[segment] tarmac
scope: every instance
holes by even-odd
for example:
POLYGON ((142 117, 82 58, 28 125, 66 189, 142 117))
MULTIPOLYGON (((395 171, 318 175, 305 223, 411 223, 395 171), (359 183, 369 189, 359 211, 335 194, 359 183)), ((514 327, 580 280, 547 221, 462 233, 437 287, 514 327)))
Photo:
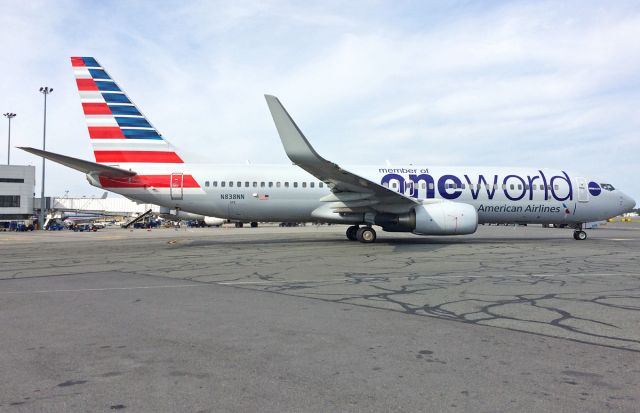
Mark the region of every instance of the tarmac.
POLYGON ((91 412, 102 411, 159 412, 364 412, 465 411, 590 412, 615 411, 638 412, 640 397, 640 223, 613 223, 590 231, 587 241, 575 241, 570 230, 530 227, 481 226, 475 235, 459 237, 420 237, 379 231, 375 245, 347 241, 341 226, 127 230, 109 229, 91 233, 56 232, 0 233, 0 412, 91 412))

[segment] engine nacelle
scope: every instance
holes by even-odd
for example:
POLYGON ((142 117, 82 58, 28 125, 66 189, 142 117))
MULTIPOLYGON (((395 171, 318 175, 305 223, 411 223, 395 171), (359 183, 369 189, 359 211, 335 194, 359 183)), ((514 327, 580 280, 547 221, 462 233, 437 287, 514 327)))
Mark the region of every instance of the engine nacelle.
POLYGON ((204 219, 204 223, 209 226, 219 226, 225 223, 225 220, 221 218, 205 216, 204 219))
POLYGON ((414 233, 424 235, 457 235, 472 234, 477 230, 478 222, 478 214, 474 206, 469 204, 453 202, 442 202, 432 204, 422 205, 414 208, 415 214, 415 226, 414 233))

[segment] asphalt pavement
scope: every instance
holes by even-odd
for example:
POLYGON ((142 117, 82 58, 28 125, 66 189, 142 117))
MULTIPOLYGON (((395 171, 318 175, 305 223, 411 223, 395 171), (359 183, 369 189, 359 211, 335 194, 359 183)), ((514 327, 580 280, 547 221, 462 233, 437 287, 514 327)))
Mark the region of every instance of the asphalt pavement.
POLYGON ((569 231, 536 227, 481 227, 474 236, 441 238, 379 233, 378 243, 369 245, 346 241, 341 227, 144 230, 111 229, 94 233, 0 233, 0 382, 0 411, 35 412, 129 411, 134 412, 359 411, 494 411, 565 412, 638 411, 640 396, 640 314, 639 225, 617 223, 590 232, 588 241, 574 241, 569 231))

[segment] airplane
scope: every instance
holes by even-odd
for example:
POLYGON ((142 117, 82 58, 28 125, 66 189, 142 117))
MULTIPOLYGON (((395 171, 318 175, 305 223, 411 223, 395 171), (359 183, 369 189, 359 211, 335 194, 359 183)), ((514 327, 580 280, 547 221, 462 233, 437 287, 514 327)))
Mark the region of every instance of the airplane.
POLYGON ((65 227, 69 228, 73 228, 79 225, 88 224, 96 228, 103 228, 105 227, 104 223, 95 222, 100 219, 105 220, 105 215, 79 214, 74 214, 70 216, 66 213, 62 215, 62 222, 65 227))
POLYGON ((173 146, 163 137, 94 57, 72 57, 71 61, 96 161, 92 162, 34 148, 21 149, 85 173, 90 184, 142 202, 197 214, 239 221, 319 222, 350 225, 345 233, 349 240, 372 244, 377 237, 374 225, 388 232, 407 232, 427 236, 473 234, 481 223, 514 223, 566 225, 574 229, 574 240, 585 240, 584 223, 608 219, 630 210, 636 205, 634 200, 605 181, 561 170, 539 168, 415 166, 340 166, 319 156, 276 96, 264 95, 284 149, 293 165, 227 165, 186 163, 173 146))
POLYGON ((104 220, 108 217, 118 217, 121 215, 102 211, 96 211, 86 210, 82 211, 75 209, 57 208, 47 215, 44 228, 48 230, 53 222, 59 222, 67 228, 72 229, 78 226, 87 224, 99 229, 105 227, 104 223, 96 221, 100 220, 104 220))

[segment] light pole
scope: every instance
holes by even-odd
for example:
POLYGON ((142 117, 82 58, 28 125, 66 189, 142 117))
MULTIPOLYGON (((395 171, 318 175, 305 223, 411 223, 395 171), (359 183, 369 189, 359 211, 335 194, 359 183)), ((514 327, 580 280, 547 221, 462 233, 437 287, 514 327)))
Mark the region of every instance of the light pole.
MULTIPOLYGON (((41 230, 44 230, 45 216, 45 159, 43 156, 42 161, 42 173, 41 196, 41 205, 39 217, 39 226, 41 230)), ((47 103, 47 98, 48 94, 52 93, 53 89, 45 86, 40 88, 39 90, 44 96, 44 112, 43 135, 43 150, 47 149, 46 148, 46 125, 47 103)))
POLYGON ((10 149, 11 129, 11 121, 16 115, 15 113, 11 113, 7 112, 9 113, 4 113, 3 115, 8 118, 8 146, 7 161, 7 165, 10 165, 10 149))

